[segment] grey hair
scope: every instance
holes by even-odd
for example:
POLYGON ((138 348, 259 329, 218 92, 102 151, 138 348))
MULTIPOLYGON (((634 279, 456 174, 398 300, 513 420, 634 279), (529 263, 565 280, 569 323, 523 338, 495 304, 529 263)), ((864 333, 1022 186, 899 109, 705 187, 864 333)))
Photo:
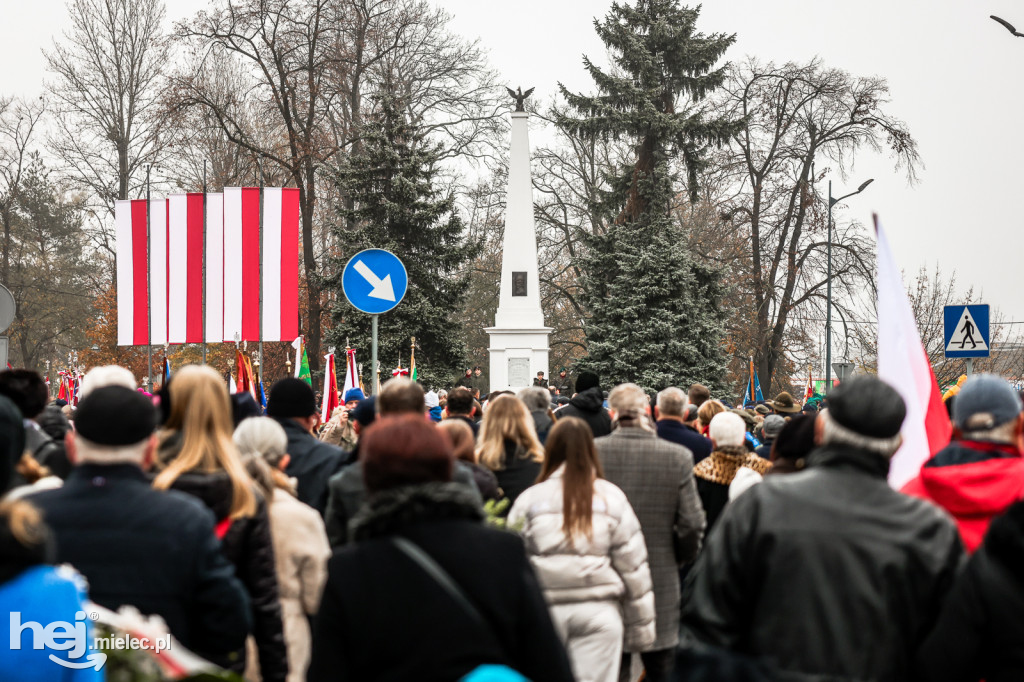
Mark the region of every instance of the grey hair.
MULTIPOLYGON (((96 444, 84 438, 78 434, 74 434, 77 464, 99 464, 103 465, 124 464, 139 464, 143 462, 150 439, 149 437, 138 443, 120 446, 109 446, 96 444)), ((94 389, 99 387, 94 385, 94 389)))
POLYGON ((516 396, 520 401, 524 403, 529 411, 543 411, 549 409, 551 401, 549 391, 540 387, 528 387, 519 391, 516 396))
POLYGON ((267 417, 252 417, 243 420, 234 431, 233 439, 241 455, 251 455, 259 457, 272 467, 277 467, 287 450, 287 436, 282 426, 274 419, 267 417))
POLYGON ((107 365, 92 368, 84 375, 80 388, 80 399, 85 397, 91 392, 100 388, 110 386, 122 386, 136 391, 137 385, 134 376, 131 371, 123 367, 115 365, 107 365))
POLYGON ((668 387, 657 394, 657 405, 660 415, 667 416, 683 417, 687 403, 687 395, 679 387, 668 387))
POLYGON ((886 458, 891 457, 903 443, 901 433, 889 438, 876 438, 860 434, 840 424, 832 418, 827 409, 821 411, 818 418, 823 426, 820 445, 845 445, 869 451, 886 458))
POLYGON ((996 426, 989 426, 995 421, 995 417, 989 413, 975 413, 965 420, 962 437, 968 440, 980 440, 1010 444, 1015 443, 1017 419, 1015 418, 996 426))
POLYGON ((615 422, 616 426, 621 420, 626 419, 636 420, 638 426, 649 431, 654 431, 647 413, 650 403, 648 396, 641 387, 633 383, 625 383, 617 386, 611 391, 608 397, 609 406, 615 413, 615 422))

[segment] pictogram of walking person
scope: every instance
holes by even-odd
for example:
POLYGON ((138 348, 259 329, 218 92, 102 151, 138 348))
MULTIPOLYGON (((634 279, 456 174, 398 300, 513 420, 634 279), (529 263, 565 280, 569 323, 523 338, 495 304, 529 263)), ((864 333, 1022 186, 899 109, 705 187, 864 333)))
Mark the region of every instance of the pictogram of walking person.
POLYGON ((961 332, 963 335, 961 342, 961 349, 963 349, 968 339, 972 344, 972 349, 976 348, 977 344, 973 336, 975 329, 970 319, 966 319, 965 324, 961 332))

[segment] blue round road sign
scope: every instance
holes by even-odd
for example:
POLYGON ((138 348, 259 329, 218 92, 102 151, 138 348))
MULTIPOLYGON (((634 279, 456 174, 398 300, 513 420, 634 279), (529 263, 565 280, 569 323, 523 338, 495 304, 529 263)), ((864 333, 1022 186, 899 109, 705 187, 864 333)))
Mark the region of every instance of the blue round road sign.
POLYGON ((348 261, 343 272, 342 283, 344 293, 349 302, 360 311, 370 314, 381 314, 393 309, 403 299, 408 287, 408 275, 400 259, 390 252, 380 249, 367 249, 356 254, 348 261))

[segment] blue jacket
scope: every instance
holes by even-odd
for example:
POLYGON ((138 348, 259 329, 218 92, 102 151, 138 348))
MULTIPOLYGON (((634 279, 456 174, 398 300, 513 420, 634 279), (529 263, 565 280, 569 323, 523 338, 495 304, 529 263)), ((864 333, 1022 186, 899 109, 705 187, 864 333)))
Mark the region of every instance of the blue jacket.
POLYGON ((83 581, 68 569, 39 564, 24 571, 0 587, 0 642, 0 670, 3 674, 16 673, 15 678, 21 682, 102 682, 105 673, 95 667, 79 668, 63 666, 50 659, 51 655, 60 660, 79 665, 89 663, 89 647, 92 642, 92 625, 84 613, 85 592, 83 581), (44 648, 33 649, 36 625, 43 628, 54 622, 66 622, 70 627, 60 632, 82 633, 81 642, 72 635, 60 635, 58 644, 63 648, 74 639, 74 646, 68 649, 47 648, 45 640, 39 642, 44 648), (20 648, 12 649, 9 644, 11 640, 11 623, 16 612, 20 627, 20 648))

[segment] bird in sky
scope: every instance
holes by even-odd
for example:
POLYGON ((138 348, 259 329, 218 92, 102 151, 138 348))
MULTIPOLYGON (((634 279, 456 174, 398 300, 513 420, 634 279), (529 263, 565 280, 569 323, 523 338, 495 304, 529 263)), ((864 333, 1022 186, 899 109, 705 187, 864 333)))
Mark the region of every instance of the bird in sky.
POLYGON ((1001 18, 994 15, 990 15, 990 18, 997 22, 1003 26, 1013 35, 1019 37, 1024 37, 1024 33, 1018 32, 1012 24, 1005 20, 1001 18))

